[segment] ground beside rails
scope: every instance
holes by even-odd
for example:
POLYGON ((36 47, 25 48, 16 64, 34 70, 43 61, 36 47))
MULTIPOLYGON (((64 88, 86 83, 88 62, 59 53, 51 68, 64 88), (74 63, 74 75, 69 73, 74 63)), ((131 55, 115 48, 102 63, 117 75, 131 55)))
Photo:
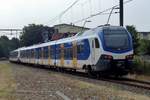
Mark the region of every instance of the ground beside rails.
POLYGON ((132 100, 149 100, 150 98, 150 91, 145 89, 141 88, 132 87, 127 85, 117 84, 112 82, 104 81, 100 79, 95 79, 87 77, 87 75, 80 73, 76 73, 68 71, 64 73, 54 70, 46 68, 39 68, 26 65, 21 65, 9 63, 8 61, 1 61, 0 64, 0 70, 1 68, 0 77, 1 81, 0 82, 0 99, 8 100, 61 100, 132 100), (1 88, 2 84, 6 88, 1 88))

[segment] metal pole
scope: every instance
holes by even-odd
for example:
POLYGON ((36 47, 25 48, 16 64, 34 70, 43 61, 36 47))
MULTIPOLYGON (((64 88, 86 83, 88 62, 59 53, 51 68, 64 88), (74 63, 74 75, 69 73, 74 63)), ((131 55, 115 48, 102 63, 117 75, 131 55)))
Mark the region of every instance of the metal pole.
POLYGON ((120 26, 123 26, 124 24, 124 9, 123 4, 123 0, 120 0, 120 26))

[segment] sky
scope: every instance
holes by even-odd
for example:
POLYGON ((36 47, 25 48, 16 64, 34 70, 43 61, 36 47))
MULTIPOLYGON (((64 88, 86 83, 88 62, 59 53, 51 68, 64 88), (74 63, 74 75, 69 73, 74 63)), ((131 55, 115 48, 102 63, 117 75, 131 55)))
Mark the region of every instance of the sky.
MULTIPOLYGON (((113 6, 119 4, 119 0, 79 0, 79 2, 75 5, 67 12, 60 18, 56 18, 55 20, 51 20, 57 16, 68 7, 76 0, 0 0, 0 28, 17 28, 22 29, 23 27, 33 23, 38 24, 42 24, 46 25, 51 26, 61 23, 67 23, 69 24, 86 17, 104 10, 113 6)), ((127 4, 125 4, 124 13, 124 21, 125 25, 134 25, 138 31, 150 31, 150 8, 149 3, 150 5, 150 0, 133 0, 133 1, 127 4)), ((100 25, 106 24, 108 18, 108 14, 106 15, 101 15, 88 19, 92 22, 86 23, 86 25, 84 26, 92 28, 96 27, 100 25)), ((119 25, 119 14, 111 14, 110 24, 115 25, 119 25)), ((75 25, 83 26, 85 22, 81 22, 79 23, 75 23, 75 25)), ((117 8, 113 11, 118 12, 117 8)), ((110 10, 109 12, 106 13, 110 13, 110 10)))

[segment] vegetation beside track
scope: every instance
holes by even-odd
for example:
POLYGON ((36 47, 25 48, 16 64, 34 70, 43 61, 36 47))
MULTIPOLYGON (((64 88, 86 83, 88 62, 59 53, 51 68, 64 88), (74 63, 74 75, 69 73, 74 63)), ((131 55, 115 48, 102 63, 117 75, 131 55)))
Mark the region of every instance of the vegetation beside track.
POLYGON ((12 94, 15 87, 15 83, 12 76, 10 67, 9 66, 6 62, 6 65, 5 63, 1 63, 0 61, 0 100, 14 100, 14 96, 13 98, 12 94))
POLYGON ((135 56, 133 64, 133 71, 137 74, 141 74, 150 76, 150 61, 146 60, 148 59, 143 59, 143 57, 135 56))

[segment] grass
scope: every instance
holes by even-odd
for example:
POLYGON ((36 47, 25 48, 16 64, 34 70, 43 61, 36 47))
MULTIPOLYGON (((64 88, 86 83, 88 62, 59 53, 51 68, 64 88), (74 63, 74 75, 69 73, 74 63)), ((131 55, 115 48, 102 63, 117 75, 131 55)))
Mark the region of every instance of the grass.
POLYGON ((14 100, 14 96, 13 98, 12 93, 15 87, 14 81, 12 75, 11 70, 8 64, 6 63, 4 63, 0 62, 0 100, 14 100))
POLYGON ((78 83, 77 81, 77 86, 81 89, 86 89, 94 87, 93 86, 93 84, 88 83, 79 81, 78 83))
MULTIPOLYGON (((98 96, 100 95, 103 100, 108 100, 108 97, 112 97, 111 96, 113 97, 109 99, 113 100, 149 100, 149 97, 148 97, 144 95, 137 94, 127 91, 122 90, 118 88, 115 86, 108 87, 106 86, 101 86, 90 83, 85 82, 81 81, 77 81, 76 84, 74 84, 76 88, 81 88, 78 90, 84 90, 88 91, 89 89, 93 89, 94 91, 89 92, 89 95, 98 96)), ((88 94, 87 91, 86 93, 88 94)))
POLYGON ((128 91, 125 90, 120 88, 121 87, 110 85, 111 86, 99 85, 88 82, 80 80, 75 78, 70 77, 63 75, 55 74, 53 75, 61 80, 58 81, 62 81, 61 83, 65 84, 70 88, 71 88, 72 93, 74 91, 75 93, 79 93, 81 95, 77 95, 79 96, 81 100, 83 99, 84 100, 88 100, 89 97, 93 98, 98 97, 102 99, 100 100, 110 100, 108 99, 113 100, 149 100, 149 97, 146 95, 138 94, 128 91), (65 83, 63 83, 64 81, 65 79, 65 83))

